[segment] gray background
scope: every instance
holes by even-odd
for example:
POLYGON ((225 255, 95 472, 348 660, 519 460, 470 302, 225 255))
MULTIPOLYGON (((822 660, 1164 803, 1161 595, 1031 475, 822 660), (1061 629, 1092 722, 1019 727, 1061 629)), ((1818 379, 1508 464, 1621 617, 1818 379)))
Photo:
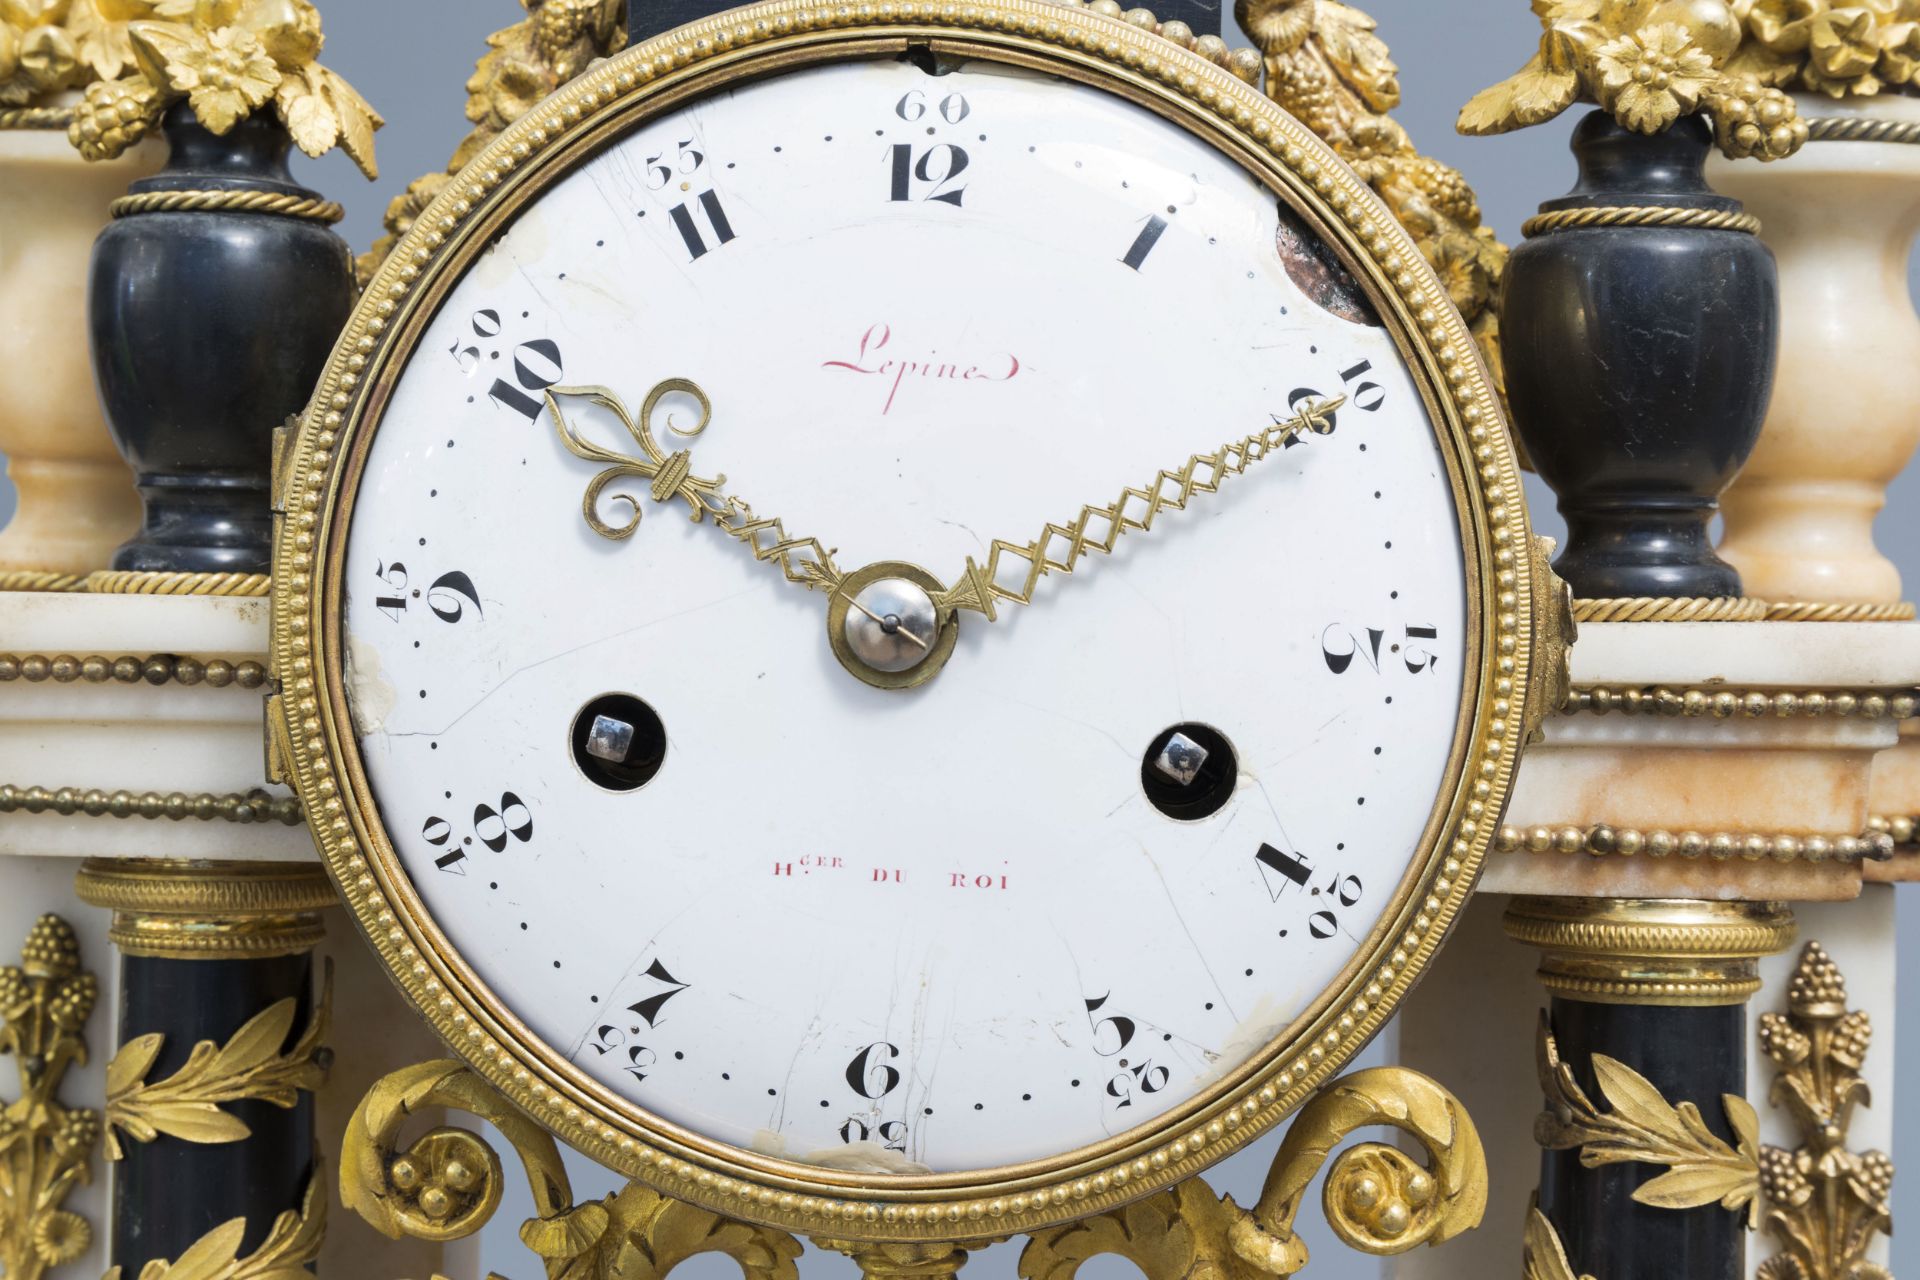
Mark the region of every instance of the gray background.
MULTIPOLYGON (((302 180, 346 204, 350 215, 339 230, 359 250, 372 243, 387 201, 417 175, 442 168, 465 130, 463 85, 488 33, 520 18, 516 0, 320 0, 328 38, 324 61, 351 81, 390 121, 378 138, 383 177, 371 186, 337 153, 318 162, 296 158, 302 180)), ((1488 221, 1509 244, 1518 241, 1520 224, 1540 201, 1566 191, 1574 175, 1565 144, 1574 117, 1491 141, 1460 138, 1451 129, 1456 112, 1472 93, 1517 69, 1534 47, 1538 28, 1520 0, 1362 0, 1401 62, 1405 102, 1397 114, 1423 149, 1464 171, 1482 198, 1488 221)), ((1895 1162, 1908 1171, 1893 1191, 1896 1220, 1904 1213, 1907 1236, 1894 1242, 1895 1273, 1920 1274, 1920 1095, 1910 1086, 1900 1104, 1895 1162)), ((1879 529, 1880 546, 1902 566, 1910 595, 1920 590, 1920 466, 1914 466, 1896 483, 1879 529)), ((1902 989, 1898 1052, 1904 1064, 1920 1063, 1920 887, 1900 891, 1902 989)), ((1378 1274, 1371 1261, 1344 1252, 1319 1224, 1317 1191, 1300 1216, 1315 1259, 1309 1275, 1329 1280, 1378 1274)), ((529 1207, 509 1198, 489 1232, 484 1262, 508 1275, 529 1275, 533 1263, 511 1234, 529 1207)), ((1254 1199, 1278 1138, 1271 1135, 1209 1176, 1244 1204, 1254 1199)), ((969 1280, 1011 1277, 1016 1251, 1003 1247, 968 1265, 969 1280)), ((1550 496, 1537 488, 1532 510, 1542 532, 1559 532, 1550 496)), ((582 1199, 612 1189, 611 1179, 583 1168, 576 1191, 582 1199)), ((807 1263, 809 1276, 853 1274, 843 1259, 816 1259, 807 1263)), ((1131 1270, 1108 1259, 1082 1273, 1090 1280, 1108 1280, 1131 1270)), ((731 1271, 731 1264, 706 1259, 720 1270, 691 1265, 682 1280, 697 1280, 731 1271)), ((0 481, 0 523, 12 513, 13 491, 0 481)))

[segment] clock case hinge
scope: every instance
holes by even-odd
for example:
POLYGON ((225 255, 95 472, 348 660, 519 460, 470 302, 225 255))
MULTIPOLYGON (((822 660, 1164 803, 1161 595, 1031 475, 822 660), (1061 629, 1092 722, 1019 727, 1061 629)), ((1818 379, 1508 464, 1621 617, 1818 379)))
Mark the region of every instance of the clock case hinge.
POLYGON ((1534 536, 1531 547, 1532 637, 1532 670, 1524 709, 1525 741, 1531 744, 1542 740, 1544 722, 1565 704, 1571 692, 1571 654, 1578 630, 1573 610, 1573 595, 1570 586, 1553 572, 1552 561, 1557 545, 1552 537, 1534 536))
MULTIPOLYGON (((291 739, 281 691, 283 674, 278 670, 279 648, 272 645, 269 663, 269 690, 264 701, 263 748, 263 768, 266 779, 275 784, 290 785, 292 773, 290 752, 291 739)), ((273 430, 271 439, 270 500, 274 543, 278 543, 286 513, 287 497, 301 418, 295 414, 273 430)))

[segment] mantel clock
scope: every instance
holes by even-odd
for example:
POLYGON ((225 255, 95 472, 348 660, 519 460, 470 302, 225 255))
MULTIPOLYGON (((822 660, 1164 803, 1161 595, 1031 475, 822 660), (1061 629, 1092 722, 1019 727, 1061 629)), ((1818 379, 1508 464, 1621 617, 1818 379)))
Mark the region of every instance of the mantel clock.
POLYGON ((476 1071, 579 1150, 685 1201, 813 1235, 888 1241, 999 1237, 1084 1215, 1184 1179, 1274 1126, 1360 1049, 1419 977, 1473 884, 1544 688, 1534 631, 1545 592, 1495 394, 1448 294, 1384 206, 1311 132, 1228 72, 1122 20, 1034 2, 825 5, 778 0, 695 23, 598 64, 487 147, 419 221, 370 285, 281 464, 275 611, 278 742, 342 892, 401 987, 476 1071))

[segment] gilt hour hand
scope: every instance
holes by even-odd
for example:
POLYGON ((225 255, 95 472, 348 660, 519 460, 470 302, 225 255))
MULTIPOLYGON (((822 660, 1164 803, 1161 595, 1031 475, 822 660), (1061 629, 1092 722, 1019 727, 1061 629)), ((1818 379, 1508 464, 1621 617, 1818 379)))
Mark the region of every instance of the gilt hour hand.
POLYGON ((546 394, 546 406, 563 445, 577 457, 606 465, 588 486, 583 503, 585 522, 598 535, 617 542, 629 538, 638 530, 643 515, 638 500, 625 493, 612 494, 607 501, 626 504, 631 516, 624 524, 611 524, 599 514, 608 487, 623 480, 649 481, 649 495, 656 503, 687 502, 695 524, 710 518, 720 530, 749 548, 757 561, 774 561, 788 580, 811 589, 832 591, 842 580, 829 551, 813 538, 789 538, 779 519, 760 520, 746 503, 724 492, 724 474, 708 479, 692 474, 690 451, 669 453, 661 448, 650 426, 661 403, 670 395, 685 395, 699 404, 700 420, 690 428, 675 428, 669 416, 668 427, 689 439, 703 433, 711 421, 711 402, 699 386, 685 379, 667 379, 652 388, 637 419, 615 392, 603 386, 551 387, 546 394), (568 422, 560 403, 560 397, 584 399, 611 412, 639 446, 640 456, 629 456, 591 442, 568 422))

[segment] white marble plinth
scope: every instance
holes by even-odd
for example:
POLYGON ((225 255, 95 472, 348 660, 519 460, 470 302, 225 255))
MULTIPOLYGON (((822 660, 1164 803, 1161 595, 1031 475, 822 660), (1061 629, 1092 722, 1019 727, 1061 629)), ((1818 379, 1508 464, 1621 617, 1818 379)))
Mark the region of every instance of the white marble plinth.
POLYGON ((1511 850, 1492 854, 1482 885, 1485 891, 1544 895, 1734 899, 1843 900, 1857 896, 1863 878, 1860 860, 1821 853, 1869 833, 1876 761, 1897 745, 1900 725, 1891 707, 1920 684, 1920 625, 1775 623, 1615 624, 1584 625, 1571 659, 1576 690, 1661 691, 1692 698, 1692 713, 1578 711, 1553 716, 1524 760, 1504 823, 1518 832, 1591 830, 1735 837, 1733 856, 1667 854, 1511 850), (1755 855, 1748 838, 1804 846, 1790 856, 1755 855))
MULTIPOLYGON (((278 798, 291 795, 285 788, 266 786, 264 779, 264 690, 257 686, 130 682, 19 678, 0 684, 0 783, 24 789, 228 796, 263 790, 278 798)), ((163 655, 266 665, 269 603, 263 599, 94 595, 79 593, 0 593, 0 653, 16 656, 138 658, 163 655)), ((0 818, 0 854, 57 857, 155 857, 311 861, 317 857, 305 827, 274 822, 15 813, 0 818)))

